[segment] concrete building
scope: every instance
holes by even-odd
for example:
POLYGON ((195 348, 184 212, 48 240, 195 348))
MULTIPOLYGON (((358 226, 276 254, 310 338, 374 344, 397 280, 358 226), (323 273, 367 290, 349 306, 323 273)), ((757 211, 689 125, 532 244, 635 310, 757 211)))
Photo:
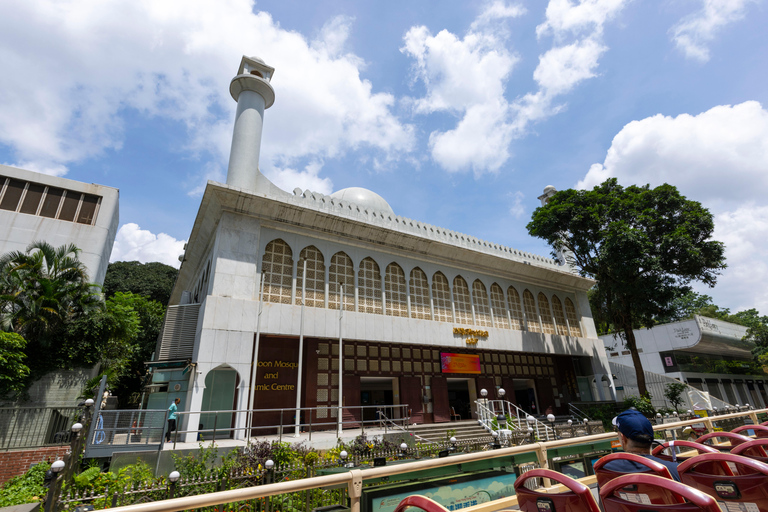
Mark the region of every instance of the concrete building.
MULTIPOLYGON (((764 407, 768 405, 768 378, 763 369, 752 363, 751 351, 754 345, 742 340, 747 329, 742 326, 707 317, 695 316, 691 319, 634 331, 646 379, 658 384, 654 390, 649 383, 649 390, 656 401, 663 401, 664 384, 670 379, 677 379, 732 405, 749 405, 764 407), (665 377, 660 379, 649 378, 648 373, 665 377)), ((625 395, 638 395, 630 353, 624 348, 621 340, 611 335, 601 336, 614 375, 627 375, 616 382, 619 400, 625 395), (628 373, 624 368, 632 368, 628 373)))
POLYGON ((30 243, 44 240, 55 247, 72 243, 81 249, 80 259, 86 266, 90 280, 99 284, 103 283, 119 222, 118 207, 119 191, 114 188, 56 177, 7 166, 0 165, 0 254, 16 251, 24 252, 30 243))
MULTIPOLYGON (((415 423, 449 421, 453 411, 467 419, 472 413, 470 406, 484 387, 494 396, 500 386, 507 390, 506 397, 530 413, 567 413, 569 402, 613 399, 606 354, 595 331, 586 294, 594 282, 579 276, 560 262, 397 215, 384 198, 369 190, 352 187, 327 195, 296 189, 292 194, 279 189, 258 171, 258 158, 264 113, 276 96, 269 81, 275 70, 258 59, 244 57, 229 90, 238 105, 226 184, 208 182, 183 258, 155 359, 148 365, 154 370, 147 408, 165 408, 176 395, 182 398, 182 410, 203 413, 188 420, 188 424, 212 428, 212 421, 241 428, 247 417, 241 413, 215 419, 204 411, 313 407, 300 420, 334 423, 342 398, 345 419, 375 419, 375 411, 351 410, 351 406, 406 404, 415 423)), ((254 414, 253 425, 280 424, 280 412, 254 414)), ((555 191, 546 189, 542 202, 555 191)))

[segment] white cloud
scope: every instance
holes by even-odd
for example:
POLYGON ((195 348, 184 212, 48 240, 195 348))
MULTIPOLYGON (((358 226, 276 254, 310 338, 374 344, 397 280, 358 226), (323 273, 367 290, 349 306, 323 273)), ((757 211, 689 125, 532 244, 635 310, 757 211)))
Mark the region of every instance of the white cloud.
POLYGON ((568 45, 553 48, 540 57, 539 64, 534 72, 534 80, 551 96, 565 93, 572 89, 575 85, 584 80, 595 76, 594 71, 598 64, 598 58, 607 48, 592 38, 588 38, 568 45))
POLYGON ((604 24, 611 19, 627 4, 629 0, 581 0, 576 3, 570 0, 549 0, 546 11, 546 20, 536 28, 536 32, 539 37, 551 33, 557 38, 563 37, 568 33, 576 35, 585 32, 589 35, 602 33, 604 24))
POLYGON ((283 29, 265 12, 253 12, 253 2, 246 0, 225 0, 213 3, 197 0, 91 2, 84 0, 28 0, 3 11, 0 21, 0 59, 3 63, 0 84, 0 142, 13 148, 18 161, 63 172, 66 166, 121 147, 123 139, 123 110, 131 109, 183 123, 188 129, 190 145, 179 149, 226 166, 234 105, 227 88, 242 54, 258 54, 277 70, 273 82, 278 99, 265 117, 262 167, 289 165, 297 159, 335 156, 362 145, 375 148, 392 157, 412 149, 413 127, 401 123, 390 111, 395 99, 389 94, 374 91, 371 83, 360 76, 363 60, 343 50, 352 24, 349 18, 331 18, 313 42, 296 32, 283 29))
POLYGON ((518 219, 523 217, 526 213, 526 209, 523 203, 525 196, 521 191, 517 191, 509 194, 512 203, 509 209, 509 212, 512 217, 518 219))
POLYGON ((288 192, 292 192, 296 187, 306 190, 308 189, 313 192, 318 192, 329 196, 333 191, 333 186, 332 181, 328 178, 320 178, 319 173, 322 168, 322 162, 314 161, 307 165, 303 172, 292 168, 274 169, 266 175, 276 186, 288 192))
POLYGON ((184 251, 185 240, 177 240, 164 233, 156 235, 147 230, 142 230, 135 222, 122 225, 117 233, 110 258, 110 262, 119 261, 161 262, 176 268, 180 267, 179 257, 184 251))
POLYGON ((718 106, 697 115, 682 114, 676 117, 658 115, 629 123, 615 136, 602 164, 593 164, 577 188, 590 188, 613 176, 623 185, 648 183, 652 186, 670 182, 689 198, 700 202, 715 215, 715 238, 726 244, 727 267, 714 290, 704 292, 711 294, 720 306, 735 310, 756 307, 764 314, 768 313, 768 268, 764 256, 768 251, 768 207, 762 206, 768 194, 768 113, 758 102, 751 101, 732 106, 718 106))
POLYGON ((709 45, 714 39, 718 31, 728 24, 736 22, 745 16, 747 4, 754 2, 754 0, 701 0, 702 8, 697 12, 686 17, 671 29, 672 37, 677 47, 688 57, 704 62, 709 60, 709 45))
POLYGON ((506 48, 506 32, 499 23, 511 17, 520 16, 524 11, 521 7, 495 2, 483 10, 462 39, 445 29, 434 35, 424 26, 412 27, 404 37, 404 45, 401 51, 414 59, 414 79, 423 82, 426 89, 426 96, 411 101, 416 113, 425 114, 442 111, 453 113, 460 117, 455 128, 447 131, 432 131, 429 140, 432 156, 442 167, 453 172, 471 169, 478 173, 497 170, 508 158, 508 147, 513 135, 508 117, 509 105, 504 96, 506 82, 518 58, 506 48))

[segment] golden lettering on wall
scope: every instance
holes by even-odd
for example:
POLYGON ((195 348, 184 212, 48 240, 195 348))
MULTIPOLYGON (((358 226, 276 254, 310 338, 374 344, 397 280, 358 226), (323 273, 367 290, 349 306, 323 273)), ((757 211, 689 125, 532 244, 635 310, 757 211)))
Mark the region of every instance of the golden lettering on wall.
MULTIPOLYGON (((287 369, 294 369, 298 368, 298 363, 284 361, 274 360, 271 361, 258 361, 257 366, 261 368, 268 368, 274 370, 263 374, 262 379, 265 380, 279 380, 279 373, 278 369, 282 368, 287 369)), ((255 384, 255 391, 292 391, 296 388, 294 384, 282 384, 275 382, 262 384, 255 384)))
POLYGON ((471 345, 477 345, 478 341, 478 338, 488 338, 488 331, 475 330, 467 328, 455 327, 453 329, 453 334, 463 336, 469 336, 465 340, 466 344, 471 345))

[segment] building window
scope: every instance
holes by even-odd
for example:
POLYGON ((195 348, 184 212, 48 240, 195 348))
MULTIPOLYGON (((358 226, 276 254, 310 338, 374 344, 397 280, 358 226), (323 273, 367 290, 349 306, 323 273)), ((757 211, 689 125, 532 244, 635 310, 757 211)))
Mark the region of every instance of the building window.
POLYGON ((17 210, 19 202, 25 188, 26 183, 24 181, 12 179, 5 179, 6 185, 3 191, 3 196, 0 202, 0 209, 15 211, 17 210))
POLYGON ((291 300, 292 276, 293 265, 292 252, 289 246, 281 239, 270 241, 266 248, 262 263, 262 276, 265 281, 263 290, 264 298, 267 302, 272 302, 286 304, 290 304, 291 300))
POLYGON ((491 304, 494 323, 494 327, 508 329, 510 328, 506 310, 504 306, 504 296, 502 288, 497 283, 493 283, 491 287, 491 304))
POLYGON ((482 326, 493 327, 492 322, 487 292, 483 283, 478 279, 473 282, 473 300, 475 308, 475 317, 477 325, 482 326))
POLYGON ((507 291, 509 308, 512 323, 511 328, 517 330, 524 330, 524 316, 519 294, 514 287, 510 286, 507 291))
POLYGON ((409 281, 411 301, 411 317, 419 319, 431 319, 431 314, 429 296, 429 286, 426 275, 420 268, 416 267, 411 272, 409 281))
POLYGON ((553 334, 555 333, 554 325, 553 324, 552 315, 547 297, 542 293, 538 294, 539 307, 539 311, 541 316, 542 326, 542 333, 553 334))
POLYGON ((329 309, 339 309, 340 303, 340 288, 343 284, 344 295, 343 299, 345 311, 354 311, 354 269, 350 257, 342 252, 338 252, 332 257, 329 269, 329 309))
POLYGON ((561 301, 556 295, 553 295, 552 300, 552 306, 554 315, 556 331, 558 335, 568 335, 567 325, 565 319, 565 317, 561 301))
POLYGON ((440 272, 436 272, 433 276, 432 290, 434 305, 434 319, 438 321, 447 322, 453 322, 453 315, 451 305, 451 296, 450 287, 447 278, 440 272))
POLYGON ((572 302, 569 298, 565 298, 565 310, 569 326, 571 336, 581 337, 582 333, 580 328, 580 324, 577 316, 575 308, 572 302))
POLYGON ((391 263, 386 267, 385 281, 386 303, 387 315, 391 316, 408 317, 407 304, 407 292, 404 272, 400 266, 395 263, 391 263))
POLYGON ((368 257, 361 262, 358 274, 358 298, 359 300, 358 311, 364 313, 382 314, 381 293, 381 277, 378 265, 372 258, 368 257))
POLYGON ((534 298, 531 292, 526 289, 523 294, 523 302, 529 330, 533 332, 542 332, 541 325, 539 321, 534 298))
POLYGON ((304 287, 307 295, 306 306, 325 308, 325 268, 323 255, 315 246, 310 246, 302 249, 297 270, 296 305, 301 305, 302 301, 302 284, 304 287), (304 268, 301 258, 306 258, 307 274, 307 280, 305 285, 303 285, 303 272, 304 268))
POLYGON ((453 291, 455 314, 456 315, 455 322, 463 325, 473 324, 471 304, 469 290, 467 283, 461 276, 456 276, 453 281, 453 291))

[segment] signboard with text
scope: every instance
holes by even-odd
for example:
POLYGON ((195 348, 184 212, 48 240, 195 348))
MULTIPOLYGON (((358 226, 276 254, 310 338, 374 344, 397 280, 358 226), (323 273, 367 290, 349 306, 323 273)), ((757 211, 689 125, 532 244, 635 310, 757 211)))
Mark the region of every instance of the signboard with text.
POLYGON ((442 373, 461 374, 481 374, 480 356, 476 354, 446 353, 441 353, 441 369, 442 373))

